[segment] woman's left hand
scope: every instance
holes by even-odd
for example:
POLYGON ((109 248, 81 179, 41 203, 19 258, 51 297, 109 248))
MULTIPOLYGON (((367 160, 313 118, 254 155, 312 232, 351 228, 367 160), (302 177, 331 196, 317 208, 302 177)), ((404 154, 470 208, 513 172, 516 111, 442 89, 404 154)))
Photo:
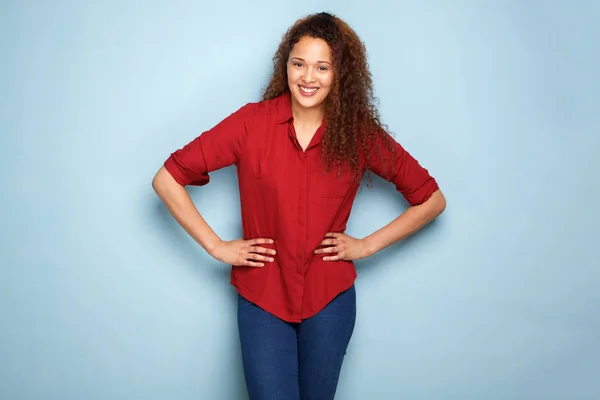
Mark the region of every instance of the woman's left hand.
POLYGON ((329 246, 327 247, 319 248, 314 251, 315 254, 325 254, 324 261, 332 261, 345 260, 350 261, 365 258, 369 255, 368 250, 363 240, 355 238, 344 233, 328 232, 320 244, 320 246, 329 246))

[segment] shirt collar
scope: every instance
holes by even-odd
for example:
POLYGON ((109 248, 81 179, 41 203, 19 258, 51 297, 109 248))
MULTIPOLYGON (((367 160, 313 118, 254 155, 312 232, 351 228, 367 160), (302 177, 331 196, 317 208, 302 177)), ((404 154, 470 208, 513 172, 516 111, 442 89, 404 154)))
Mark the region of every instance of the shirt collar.
MULTIPOLYGON (((277 118, 277 123, 282 124, 290 121, 293 117, 291 103, 291 94, 289 90, 280 96, 278 103, 277 118)), ((317 130, 310 144, 307 148, 307 150, 321 143, 325 131, 326 121, 324 117, 322 123, 317 130)), ((290 126, 289 134, 295 141, 295 134, 293 130, 293 126, 290 126)))

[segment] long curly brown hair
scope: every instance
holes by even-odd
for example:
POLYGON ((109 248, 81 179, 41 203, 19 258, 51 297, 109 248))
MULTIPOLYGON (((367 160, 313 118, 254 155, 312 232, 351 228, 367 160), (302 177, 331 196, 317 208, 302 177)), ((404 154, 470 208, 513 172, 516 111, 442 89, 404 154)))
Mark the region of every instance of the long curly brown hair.
MULTIPOLYGON (((376 104, 371 74, 368 68, 366 49, 363 42, 349 25, 340 19, 328 13, 319 13, 304 17, 291 26, 285 34, 273 58, 274 69, 272 77, 263 94, 263 100, 273 99, 289 91, 287 76, 287 64, 292 47, 304 36, 324 40, 330 47, 333 59, 334 80, 332 88, 325 102, 325 112, 326 126, 322 142, 322 151, 324 166, 330 172, 333 166, 337 167, 339 176, 343 163, 348 164, 356 180, 360 180, 359 144, 367 155, 378 134, 392 153, 394 149, 384 126, 381 122, 376 104)), ((381 149, 376 149, 381 157, 381 149)), ((367 169, 369 160, 367 156, 367 169)))

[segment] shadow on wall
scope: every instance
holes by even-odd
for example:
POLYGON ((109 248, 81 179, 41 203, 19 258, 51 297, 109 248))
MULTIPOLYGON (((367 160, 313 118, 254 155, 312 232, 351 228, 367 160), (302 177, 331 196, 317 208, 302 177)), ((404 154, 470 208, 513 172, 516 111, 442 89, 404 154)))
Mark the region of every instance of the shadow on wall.
MULTIPOLYGON (((362 185, 362 189, 359 193, 348 226, 351 230, 356 231, 351 225, 362 226, 361 222, 370 214, 370 210, 377 208, 381 212, 380 202, 385 201, 385 208, 390 210, 381 226, 375 226, 368 230, 362 230, 357 236, 366 236, 395 219, 409 207, 408 203, 396 189, 394 185, 373 174, 372 179, 373 188, 366 188, 366 173, 362 185)), ((428 237, 437 236, 437 232, 443 230, 445 213, 411 236, 392 245, 365 259, 355 262, 358 274, 362 277, 391 273, 399 268, 406 268, 408 264, 404 262, 406 253, 410 248, 428 237)), ((432 247, 429 251, 436 251, 432 247)))
MULTIPOLYGON (((225 268, 217 261, 208 255, 202 247, 195 242, 175 220, 161 200, 157 198, 154 203, 154 208, 153 213, 154 219, 157 223, 157 229, 165 233, 164 237, 168 240, 170 246, 172 246, 189 261, 189 266, 203 275, 208 273, 212 274, 211 279, 215 278, 220 279, 228 279, 229 274, 229 270, 225 268)), ((205 188, 187 188, 194 201, 199 197, 197 193, 205 188)))
MULTIPOLYGON (((198 244, 193 240, 177 222, 160 199, 155 195, 153 218, 157 223, 157 230, 165 233, 165 237, 172 246, 189 261, 189 265, 202 274, 211 273, 205 278, 229 281, 229 268, 213 258, 198 244)), ((211 173, 211 182, 207 185, 200 187, 191 185, 186 188, 192 199, 198 208, 206 210, 211 202, 210 196, 215 190, 238 195, 236 171, 234 167, 230 167, 211 173)), ((230 231, 241 231, 241 225, 229 228, 230 231)), ((207 220, 206 211, 200 211, 207 220)), ((222 237, 222 232, 216 232, 222 237)), ((218 231, 223 229, 214 229, 218 231)))

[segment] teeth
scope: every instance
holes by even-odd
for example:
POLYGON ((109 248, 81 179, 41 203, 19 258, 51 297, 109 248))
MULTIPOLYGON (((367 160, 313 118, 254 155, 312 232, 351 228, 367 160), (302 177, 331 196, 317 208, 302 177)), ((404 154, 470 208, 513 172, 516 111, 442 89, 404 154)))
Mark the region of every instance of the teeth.
POLYGON ((310 93, 312 93, 318 90, 318 88, 307 88, 300 86, 300 89, 305 92, 310 93))

